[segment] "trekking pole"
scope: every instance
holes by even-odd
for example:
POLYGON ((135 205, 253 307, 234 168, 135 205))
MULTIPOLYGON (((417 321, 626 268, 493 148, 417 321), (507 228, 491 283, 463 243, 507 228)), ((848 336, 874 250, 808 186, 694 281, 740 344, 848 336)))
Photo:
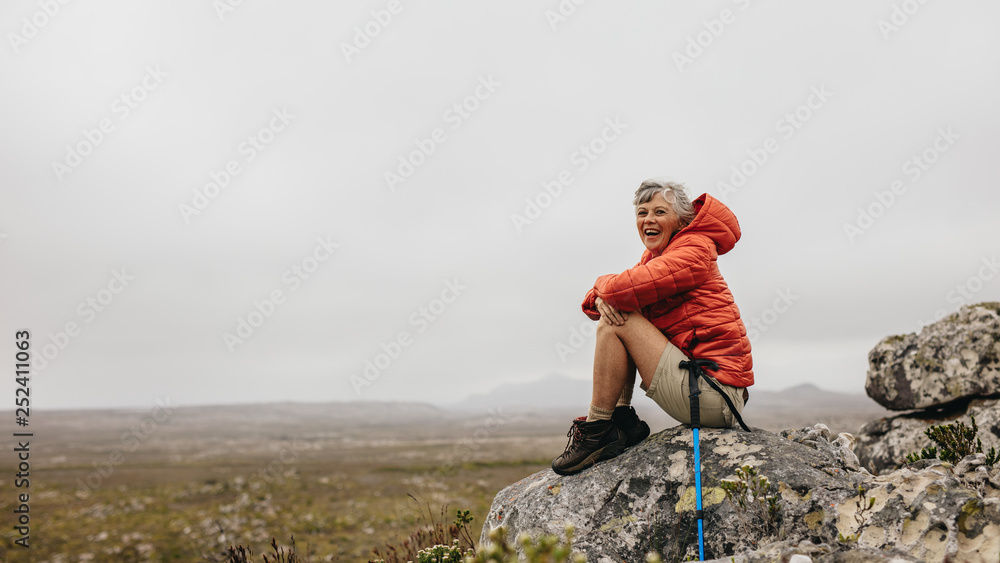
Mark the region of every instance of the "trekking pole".
POLYGON ((699 400, 698 395, 700 394, 699 381, 701 366, 705 365, 711 369, 718 369, 717 363, 706 360, 681 361, 678 367, 689 370, 689 383, 691 414, 691 424, 693 432, 694 465, 695 473, 696 510, 695 515, 697 520, 699 553, 699 561, 704 561, 704 535, 701 478, 700 444, 699 439, 700 419, 699 400))
POLYGON ((694 426, 693 431, 694 453, 696 497, 696 512, 698 531, 699 555, 699 561, 704 561, 704 541, 703 518, 700 461, 699 428, 694 426))
POLYGON ((699 551, 699 560, 704 562, 704 538, 701 475, 700 445, 699 440, 700 419, 699 400, 699 378, 704 377, 706 383, 722 397, 733 416, 742 428, 747 432, 751 432, 750 428, 746 425, 739 412, 727 394, 720 389, 717 383, 702 370, 703 367, 715 371, 719 369, 718 363, 710 360, 696 359, 679 362, 679 368, 689 370, 689 383, 691 415, 691 424, 693 431, 693 439, 696 497, 696 516, 698 527, 699 551))

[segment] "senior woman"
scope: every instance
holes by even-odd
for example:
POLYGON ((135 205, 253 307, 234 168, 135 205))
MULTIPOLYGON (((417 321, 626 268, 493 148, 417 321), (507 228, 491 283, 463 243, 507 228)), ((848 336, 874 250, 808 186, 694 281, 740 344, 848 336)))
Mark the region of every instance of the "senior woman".
POLYGON ((706 193, 691 202, 682 184, 647 179, 636 192, 634 200, 637 231, 646 249, 637 265, 621 273, 599 277, 582 304, 585 315, 599 322, 593 372, 593 393, 588 416, 576 419, 567 434, 570 438, 564 453, 552 462, 553 471, 565 475, 574 474, 617 454, 648 437, 650 430, 630 405, 637 370, 641 388, 669 415, 687 425, 691 420, 688 371, 679 365, 687 360, 712 360, 719 368, 709 373, 719 391, 703 377, 698 377, 701 425, 708 427, 732 428, 736 416, 719 392, 724 393, 739 413, 748 398, 746 388, 753 384, 751 349, 747 333, 731 293, 716 264, 717 257, 730 251, 741 236, 738 220, 729 208, 706 193))

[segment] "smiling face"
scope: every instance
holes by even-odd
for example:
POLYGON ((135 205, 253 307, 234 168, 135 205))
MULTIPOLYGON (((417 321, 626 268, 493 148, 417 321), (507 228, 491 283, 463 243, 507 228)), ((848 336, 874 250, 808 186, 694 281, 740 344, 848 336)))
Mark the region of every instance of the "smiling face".
POLYGON ((636 219, 638 231, 641 239, 648 250, 655 256, 659 256, 667 246, 672 236, 680 227, 680 221, 673 209, 671 203, 667 201, 661 193, 656 193, 650 201, 640 204, 636 208, 636 219))

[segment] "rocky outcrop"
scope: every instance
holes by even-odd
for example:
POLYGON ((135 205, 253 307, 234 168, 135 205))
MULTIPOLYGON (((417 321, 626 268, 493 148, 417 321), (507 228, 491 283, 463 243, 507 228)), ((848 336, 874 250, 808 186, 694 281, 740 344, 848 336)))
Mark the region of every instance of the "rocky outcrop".
POLYGON ((957 313, 925 327, 920 333, 889 337, 881 341, 870 353, 866 389, 870 397, 891 410, 920 409, 914 412, 870 422, 858 434, 856 452, 862 465, 874 473, 894 469, 904 462, 905 456, 933 444, 924 432, 930 427, 960 421, 970 427, 973 416, 979 427, 978 435, 986 452, 991 446, 1000 448, 1000 316, 1000 303, 982 303, 961 308, 957 313))
MULTIPOLYGON (((759 430, 749 433, 732 430, 704 429, 701 433, 702 473, 706 556, 750 562, 808 557, 815 561, 995 561, 1000 548, 1000 468, 985 468, 984 456, 970 457, 953 467, 936 460, 926 460, 886 475, 874 476, 862 468, 851 450, 853 438, 845 433, 834 438, 823 425, 777 434, 759 430), (747 500, 743 507, 727 499, 722 481, 738 481, 737 470, 748 465, 768 481, 777 509, 769 512, 763 497, 747 500)), ((504 525, 512 535, 561 534, 567 524, 575 527, 574 546, 592 562, 644 561, 646 552, 658 551, 665 560, 684 560, 697 553, 692 431, 682 425, 656 434, 619 456, 573 476, 559 476, 547 469, 506 487, 495 497, 481 539, 486 542, 489 529, 504 525)))
POLYGON ((855 450, 863 467, 875 473, 897 468, 902 465, 907 455, 933 444, 924 431, 931 426, 961 421, 970 428, 974 417, 978 428, 978 437, 982 442, 984 451, 989 451, 990 447, 1000 448, 1000 399, 977 399, 953 409, 943 410, 926 410, 873 421, 863 426, 857 438, 855 450))
POLYGON ((887 408, 894 410, 924 409, 944 405, 964 399, 1000 394, 1000 303, 982 303, 961 308, 957 313, 923 328, 919 333, 891 336, 884 339, 869 353, 869 369, 866 382, 866 391, 870 397, 887 408))
MULTIPOLYGON (((953 465, 934 458, 901 465, 906 455, 933 444, 923 431, 930 426, 975 417, 985 452, 1000 445, 1000 303, 986 303, 967 307, 915 334, 885 338, 869 353, 868 394, 885 407, 896 410, 924 409, 867 424, 857 439, 845 433, 834 437, 823 424, 775 434, 758 429, 753 433, 705 428, 701 433, 702 474, 706 556, 750 563, 766 561, 996 561, 1000 552, 1000 463, 991 468, 984 453, 968 456, 953 465), (757 483, 757 494, 727 495, 738 484, 757 483)), ((683 425, 658 433, 618 457, 573 476, 561 477, 546 469, 505 488, 495 498, 483 530, 483 542, 491 528, 503 525, 514 535, 561 534, 567 525, 575 527, 574 546, 592 562, 644 561, 647 553, 656 550, 664 560, 686 560, 697 553, 692 431, 683 425)))

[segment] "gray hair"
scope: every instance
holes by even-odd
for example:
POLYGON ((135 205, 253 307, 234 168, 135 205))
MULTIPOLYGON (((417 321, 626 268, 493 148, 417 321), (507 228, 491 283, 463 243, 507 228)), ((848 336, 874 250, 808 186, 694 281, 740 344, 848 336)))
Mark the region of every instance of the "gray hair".
POLYGON ((647 179, 641 183, 640 187, 636 190, 633 204, 637 207, 641 204, 649 202, 657 193, 663 194, 664 199, 671 203, 673 210, 679 219, 682 228, 693 220, 695 213, 693 206, 685 190, 685 186, 681 183, 656 179, 647 179))

